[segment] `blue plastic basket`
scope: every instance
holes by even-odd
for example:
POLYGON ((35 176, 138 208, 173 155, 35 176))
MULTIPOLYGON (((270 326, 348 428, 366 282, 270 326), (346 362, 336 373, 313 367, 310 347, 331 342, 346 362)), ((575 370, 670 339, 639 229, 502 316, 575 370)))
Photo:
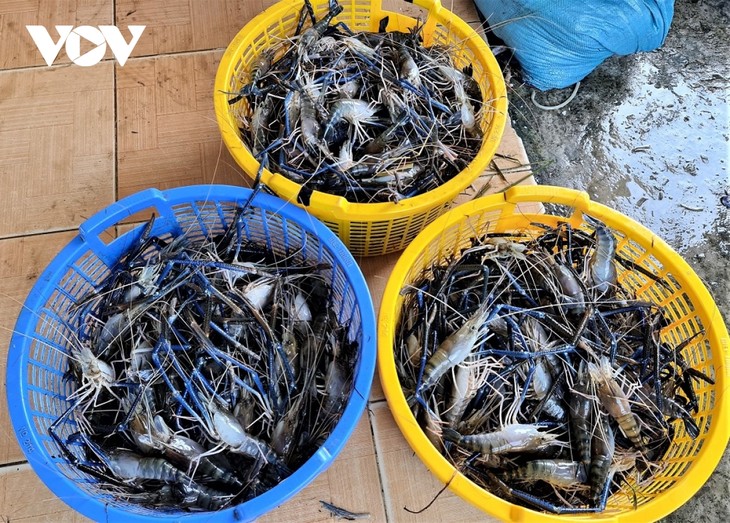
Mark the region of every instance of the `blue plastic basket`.
MULTIPOLYGON (((56 444, 48 435, 48 427, 72 404, 67 400, 75 386, 63 377, 68 368, 66 338, 72 333, 67 326, 77 324, 74 303, 95 290, 95 285, 107 275, 110 268, 140 235, 142 225, 108 243, 102 239, 108 230, 134 214, 143 211, 158 214, 151 234, 172 237, 185 233, 191 240, 223 232, 238 206, 252 195, 249 189, 231 186, 205 185, 162 191, 150 189, 116 202, 87 220, 79 229, 79 233, 51 262, 30 292, 18 320, 10 345, 7 368, 7 395, 12 423, 20 445, 32 467, 47 486, 61 499, 83 515, 98 521, 147 521, 151 518, 191 522, 215 520, 223 522, 252 520, 287 501, 329 466, 342 449, 355 428, 366 405, 373 377, 376 358, 376 332, 372 300, 360 269, 341 241, 325 226, 302 210, 277 198, 263 194, 257 195, 251 207, 252 215, 244 227, 245 238, 283 256, 295 253, 300 260, 329 264, 332 288, 331 307, 341 320, 350 320, 349 338, 358 343, 360 351, 354 377, 354 388, 341 418, 327 439, 314 455, 290 476, 269 491, 240 505, 213 513, 151 509, 115 498, 97 486, 97 480, 69 465, 56 444)), ((74 431, 75 422, 72 416, 58 432, 65 437, 74 431)))

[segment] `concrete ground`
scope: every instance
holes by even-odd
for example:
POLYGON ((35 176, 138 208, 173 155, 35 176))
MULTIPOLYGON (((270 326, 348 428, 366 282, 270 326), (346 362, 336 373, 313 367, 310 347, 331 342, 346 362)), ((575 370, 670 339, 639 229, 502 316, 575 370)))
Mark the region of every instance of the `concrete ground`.
MULTIPOLYGON (((608 59, 584 80, 575 99, 563 109, 552 111, 537 110, 529 100, 532 89, 521 84, 517 69, 510 81, 511 116, 536 172, 537 182, 586 190, 593 200, 609 205, 652 229, 682 255, 706 283, 726 321, 730 325, 730 199, 728 102, 730 71, 730 3, 725 0, 676 0, 674 21, 663 47, 654 52, 608 59)), ((726 450, 724 458, 705 486, 689 502, 664 520, 673 523, 704 521, 717 522, 730 520, 730 453, 726 450)), ((570 94, 570 89, 536 94, 542 104, 558 104, 570 94)))

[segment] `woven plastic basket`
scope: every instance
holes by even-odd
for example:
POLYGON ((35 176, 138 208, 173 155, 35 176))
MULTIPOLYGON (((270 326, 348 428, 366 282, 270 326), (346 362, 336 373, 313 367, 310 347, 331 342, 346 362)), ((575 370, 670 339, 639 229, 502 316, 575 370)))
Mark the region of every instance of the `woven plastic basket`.
MULTIPOLYGON (((395 203, 352 203, 341 197, 313 191, 307 210, 319 218, 338 235, 354 255, 378 255, 401 250, 429 223, 448 209, 452 201, 486 169, 501 140, 506 121, 507 101, 504 80, 498 65, 485 41, 467 24, 442 6, 440 0, 413 0, 413 4, 423 7, 427 15, 422 32, 425 46, 446 43, 455 49, 454 60, 458 67, 473 65, 473 76, 478 83, 485 101, 480 125, 484 133, 483 143, 477 155, 467 168, 442 186, 424 194, 395 203)), ((214 101, 217 120, 226 146, 241 168, 253 179, 260 165, 242 141, 236 116, 238 111, 250 117, 251 111, 243 101, 232 106, 227 102, 241 87, 241 73, 249 71, 261 52, 294 32, 304 0, 283 0, 251 20, 230 43, 219 65, 215 83, 214 101)), ((381 0, 339 0, 344 10, 334 21, 344 21, 353 31, 377 31, 379 21, 386 16, 390 17, 387 30, 406 31, 417 23, 417 19, 382 8, 381 0)), ((264 170, 261 180, 283 199, 296 203, 302 186, 277 173, 264 170)), ((328 1, 312 1, 318 18, 328 11, 328 1)))
POLYGON ((457 494, 485 512, 503 520, 516 521, 533 521, 598 520, 610 522, 646 522, 662 518, 678 508, 695 494, 715 469, 727 445, 730 432, 730 403, 727 392, 729 385, 730 340, 721 315, 707 289, 685 261, 663 241, 646 228, 618 212, 590 200, 587 193, 555 187, 540 186, 536 187, 519 187, 463 205, 441 217, 421 233, 401 256, 393 271, 385 289, 379 317, 379 374, 388 403, 403 434, 425 465, 457 494), (421 277, 425 269, 456 255, 470 244, 470 239, 487 232, 520 232, 539 236, 544 230, 532 224, 541 223, 554 227, 561 221, 567 221, 573 227, 593 231, 583 220, 584 212, 606 223, 617 234, 619 254, 664 278, 668 288, 633 271, 619 270, 619 282, 636 293, 638 299, 654 302, 664 308, 670 323, 662 332, 662 337, 675 343, 700 333, 682 352, 693 367, 715 379, 715 385, 704 383, 696 386, 700 408, 694 418, 701 431, 696 440, 687 435, 681 423, 677 423, 675 438, 663 458, 666 467, 658 473, 650 484, 636 486, 636 509, 630 499, 617 495, 609 499, 606 511, 595 514, 555 516, 512 504, 481 488, 456 470, 427 439, 407 405, 395 367, 393 344, 403 301, 401 290, 421 277), (554 204, 548 209, 558 209, 560 215, 535 213, 541 204, 554 204))
MULTIPOLYGON (((72 404, 67 399, 75 387, 64 375, 68 369, 68 325, 76 325, 74 304, 82 297, 87 296, 108 273, 110 268, 139 236, 141 226, 108 243, 101 240, 105 231, 141 210, 158 214, 151 234, 163 237, 175 237, 185 232, 191 240, 221 233, 235 214, 236 206, 246 201, 251 193, 249 189, 221 185, 188 187, 162 192, 152 189, 130 196, 102 210, 80 226, 79 234, 56 257, 41 275, 26 300, 11 341, 7 365, 7 395, 12 423, 20 445, 33 468, 47 486, 66 503, 84 515, 97 521, 210 521, 250 521, 288 500, 328 467, 342 449, 356 426, 365 407, 375 368, 375 325, 372 301, 360 269, 343 244, 322 224, 305 212, 275 197, 260 194, 254 199, 251 218, 243 226, 247 240, 266 247, 281 256, 292 255, 307 262, 328 264, 333 292, 329 305, 341 321, 350 321, 349 338, 359 345, 359 354, 354 376, 354 389, 340 420, 317 452, 289 477, 267 492, 242 504, 215 513, 154 510, 116 499, 97 487, 97 480, 70 466, 48 434, 48 427, 72 404)), ((72 417, 57 430, 65 438, 76 429, 72 417)))

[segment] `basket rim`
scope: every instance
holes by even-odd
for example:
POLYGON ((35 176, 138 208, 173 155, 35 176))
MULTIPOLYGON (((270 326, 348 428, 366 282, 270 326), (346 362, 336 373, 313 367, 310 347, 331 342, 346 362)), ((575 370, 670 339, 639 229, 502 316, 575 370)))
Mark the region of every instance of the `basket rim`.
MULTIPOLYGON (((415 212, 425 212, 452 200, 467 187, 482 173, 497 150, 506 126, 508 102, 505 83, 499 67, 486 42, 465 22, 442 6, 438 0, 402 1, 419 4, 430 12, 442 24, 463 35, 463 41, 471 44, 476 55, 485 66, 485 72, 496 95, 490 102, 493 108, 489 134, 484 137, 481 148, 468 167, 437 188, 422 194, 396 202, 361 203, 351 202, 342 197, 318 191, 313 191, 307 208, 318 215, 331 217, 336 220, 365 222, 389 220, 411 215, 415 212)), ((301 9, 304 0, 282 0, 265 10, 250 21, 239 31, 226 49, 217 70, 213 95, 216 118, 223 140, 231 155, 251 180, 260 165, 238 135, 229 107, 227 89, 236 62, 242 51, 251 46, 263 27, 267 27, 279 20, 283 15, 301 9)), ((273 189, 278 196, 293 203, 297 203, 297 196, 303 186, 278 173, 263 168, 260 181, 273 189)), ((372 5, 378 4, 382 8, 382 0, 371 0, 372 5)), ((397 13, 382 11, 404 18, 415 20, 397 13)))
MULTIPOLYGON (((684 259, 652 231, 625 215, 599 203, 592 202, 586 192, 551 186, 516 186, 506 192, 484 197, 463 205, 444 214, 424 229, 399 258, 386 285, 380 307, 378 339, 378 367, 381 384, 393 416, 406 440, 427 468, 455 493, 484 512, 504 520, 557 522, 565 520, 566 516, 544 513, 513 504, 478 486, 453 467, 430 442, 421 429, 409 408, 398 378, 394 360, 393 340, 399 311, 396 306, 404 281, 418 256, 446 230, 470 217, 511 204, 532 202, 555 203, 572 206, 604 222, 610 227, 619 230, 652 252, 683 286, 692 288, 690 295, 696 308, 695 313, 703 319, 707 329, 706 335, 713 349, 721 351, 717 359, 722 363, 730 360, 730 337, 719 310, 704 284, 684 259)), ((612 522, 625 522, 657 520, 673 512, 693 496, 711 475, 721 459, 730 438, 730 398, 725 394, 715 394, 712 425, 693 465, 686 470, 674 486, 632 512, 617 514, 592 513, 566 515, 573 520, 597 520, 612 522)), ((727 389, 729 367, 722 365, 716 366, 716 387, 720 390, 727 389)))
MULTIPOLYGON (((43 439, 37 432, 31 412, 27 374, 29 348, 38 318, 34 311, 45 304, 59 282, 67 273, 69 265, 77 261, 91 249, 90 244, 83 236, 83 225, 93 223, 95 232, 103 231, 110 218, 116 223, 153 203, 162 211, 161 201, 171 205, 204 201, 239 204, 246 202, 253 191, 245 187, 224 185, 197 185, 165 190, 149 189, 123 199, 101 210, 81 225, 80 231, 45 268, 28 294, 18 318, 10 341, 6 371, 6 391, 12 427, 20 446, 33 469, 47 487, 65 503, 87 517, 100 521, 124 521, 149 522, 151 514, 132 512, 116 506, 108 505, 79 488, 77 484, 62 473, 46 450, 43 439)), ((294 222, 306 232, 319 238, 322 247, 329 250, 352 289, 360 313, 362 334, 358 372, 354 376, 352 393, 340 419, 322 446, 303 464, 279 484, 260 495, 238 505, 214 512, 160 512, 153 517, 165 520, 195 522, 209 521, 212 514, 224 521, 238 522, 254 519, 282 504, 304 488, 329 467, 342 450, 359 423, 366 406, 374 375, 376 360, 376 324, 372 298, 361 270, 340 239, 315 217, 275 196, 258 193, 250 205, 275 213, 286 221, 294 222)), ((143 223, 109 243, 111 249, 118 241, 122 244, 142 228, 143 223)))

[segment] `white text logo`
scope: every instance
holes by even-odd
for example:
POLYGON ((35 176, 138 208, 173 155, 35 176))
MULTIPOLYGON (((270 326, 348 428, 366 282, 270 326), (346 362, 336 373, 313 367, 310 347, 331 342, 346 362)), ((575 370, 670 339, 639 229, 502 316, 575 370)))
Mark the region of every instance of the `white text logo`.
POLYGON ((74 30, 73 26, 59 25, 55 26, 59 36, 58 42, 54 42, 46 28, 38 25, 30 25, 26 27, 39 50, 47 65, 51 66, 65 42, 66 53, 71 61, 80 66, 93 66, 103 59, 108 44, 114 56, 121 66, 125 64, 146 26, 142 25, 133 25, 127 26, 132 37, 129 43, 126 42, 120 31, 116 26, 106 25, 96 27, 88 26, 78 26, 74 30), (96 47, 81 55, 81 37, 96 45, 96 47))

